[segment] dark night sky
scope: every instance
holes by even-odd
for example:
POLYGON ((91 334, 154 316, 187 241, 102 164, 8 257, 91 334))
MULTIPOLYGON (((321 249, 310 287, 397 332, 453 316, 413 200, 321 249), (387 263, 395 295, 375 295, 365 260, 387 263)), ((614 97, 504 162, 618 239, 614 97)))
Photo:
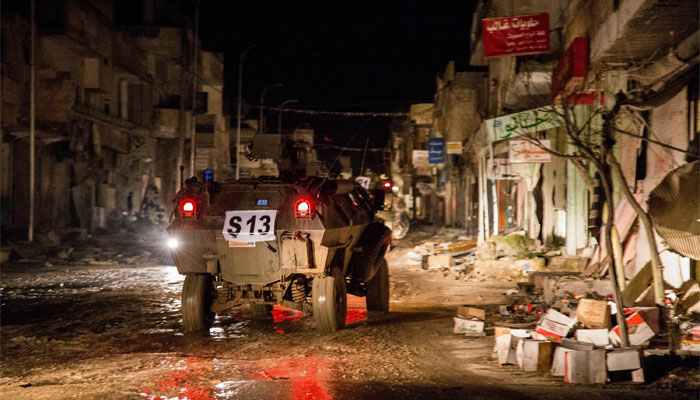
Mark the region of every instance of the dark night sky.
MULTIPOLYGON (((399 106, 417 102, 432 101, 435 88, 435 76, 443 71, 449 60, 456 60, 458 69, 467 67, 469 50, 469 30, 476 1, 462 0, 427 1, 423 0, 380 1, 245 1, 201 0, 200 34, 205 48, 226 53, 226 94, 235 102, 239 53, 252 44, 259 44, 245 57, 243 93, 248 102, 257 104, 263 87, 275 83, 285 83, 285 87, 269 89, 265 104, 274 105, 288 99, 299 99, 298 108, 363 111, 396 111, 399 106)), ((378 136, 371 132, 387 125, 386 119, 365 124, 366 118, 326 118, 324 122, 301 116, 289 124, 309 122, 318 130, 324 123, 342 127, 343 134, 328 134, 337 137, 352 134, 364 123, 366 131, 356 138, 364 145, 363 135, 378 136)))

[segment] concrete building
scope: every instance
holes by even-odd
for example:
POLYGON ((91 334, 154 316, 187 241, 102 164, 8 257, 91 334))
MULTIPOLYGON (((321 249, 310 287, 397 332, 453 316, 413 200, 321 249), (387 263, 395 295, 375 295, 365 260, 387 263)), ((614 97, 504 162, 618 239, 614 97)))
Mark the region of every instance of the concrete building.
MULTIPOLYGON (((200 79, 194 108, 192 104, 192 89, 182 92, 183 87, 193 88, 187 73, 193 40, 191 30, 154 24, 159 23, 186 26, 186 15, 146 2, 141 13, 123 11, 124 4, 105 0, 40 1, 36 0, 36 183, 35 228, 39 232, 79 227, 90 230, 120 228, 127 213, 130 218, 157 225, 167 222, 171 199, 178 187, 178 142, 192 124, 192 109, 201 114, 203 130, 215 132, 215 140, 202 139, 201 149, 224 148, 199 162, 200 169, 211 168, 226 174, 230 169, 227 126, 222 108, 223 64, 220 56, 202 51, 198 43, 200 79)), ((29 2, 5 1, 2 12, 2 184, 2 225, 6 232, 25 232, 28 225, 29 171, 29 2)))
MULTIPOLYGON (((619 1, 504 1, 479 2, 472 27, 472 65, 488 66, 489 97, 487 117, 481 127, 482 146, 479 152, 480 240, 499 234, 520 230, 550 246, 562 246, 565 255, 591 257, 588 273, 599 274, 610 261, 603 245, 602 226, 608 211, 595 163, 585 158, 546 157, 536 162, 522 162, 523 158, 513 157, 514 149, 521 145, 518 136, 547 140, 548 149, 560 154, 577 155, 581 147, 572 142, 572 134, 589 138, 592 148, 598 148, 609 128, 612 132, 612 152, 623 168, 624 179, 613 179, 612 200, 615 224, 624 252, 621 256, 627 278, 636 275, 650 259, 650 250, 644 230, 622 192, 626 185, 645 209, 652 192, 672 171, 696 157, 698 149, 690 144, 697 139, 698 89, 698 3, 694 1, 623 0, 619 1), (547 14, 550 50, 536 54, 485 56, 485 34, 498 30, 488 18, 510 17, 533 18, 537 14, 547 14), (606 126, 604 117, 613 119, 606 126)), ((689 254, 672 249, 656 236, 663 262, 665 283, 676 286, 696 275, 689 254)))
POLYGON ((447 66, 444 74, 436 79, 434 135, 444 139, 445 147, 445 162, 440 174, 445 178, 440 180, 439 191, 444 199, 445 209, 445 224, 466 229, 471 234, 476 234, 478 210, 476 170, 476 161, 472 156, 478 148, 478 135, 483 116, 486 110, 485 106, 487 98, 486 88, 488 75, 487 71, 467 72, 455 71, 455 64, 452 60, 447 66))
POLYGON ((438 196, 438 167, 429 163, 428 154, 428 140, 434 133, 434 103, 419 103, 410 105, 409 117, 398 119, 392 122, 391 128, 392 142, 392 153, 391 168, 393 185, 397 188, 396 193, 398 198, 402 200, 411 218, 434 223, 442 223, 444 216, 444 200, 438 196))

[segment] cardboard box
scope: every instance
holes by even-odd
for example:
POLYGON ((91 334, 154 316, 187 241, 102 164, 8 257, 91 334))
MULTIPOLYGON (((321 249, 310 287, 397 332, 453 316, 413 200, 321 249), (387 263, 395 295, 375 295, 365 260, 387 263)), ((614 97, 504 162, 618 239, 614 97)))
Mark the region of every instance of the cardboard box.
POLYGON ((553 357, 552 364, 550 371, 551 376, 564 376, 565 360, 565 354, 574 350, 561 346, 556 346, 553 357))
POLYGON ((575 333, 576 340, 577 340, 594 344, 595 346, 602 347, 609 345, 608 329, 578 329, 575 333))
POLYGON ((460 316, 466 319, 477 318, 481 320, 485 320, 485 311, 481 309, 467 306, 468 305, 459 305, 457 312, 458 316, 460 316))
POLYGON ((545 372, 550 370, 551 366, 554 344, 551 342, 541 340, 529 339, 522 339, 517 343, 516 356, 517 362, 521 369, 528 372, 545 372))
MULTIPOLYGON (((685 335, 686 339, 696 341, 700 340, 700 325, 696 325, 687 330, 685 335)), ((680 328, 683 329, 683 327, 680 328)))
POLYGON ((517 354, 516 356, 518 342, 524 339, 510 334, 505 334, 500 336, 496 340, 497 344, 498 360, 499 364, 503 365, 508 364, 517 364, 517 354))
POLYGON ((660 323, 660 307, 631 307, 624 309, 626 316, 633 314, 634 312, 638 312, 644 320, 651 328, 655 334, 659 334, 661 332, 660 323))
POLYGON ((506 327, 494 327, 494 337, 498 337, 505 334, 511 334, 518 337, 523 338, 530 338, 531 336, 530 332, 526 329, 518 329, 506 327))
POLYGON ((591 343, 587 342, 580 341, 573 339, 562 338, 561 342, 561 346, 566 348, 581 351, 589 351, 595 349, 595 345, 591 343))
POLYGON ((510 334, 517 337, 524 338, 530 338, 531 336, 530 332, 525 329, 515 329, 507 327, 494 327, 494 352, 498 352, 498 347, 497 338, 503 335, 510 334))
POLYGON ((682 338, 679 348, 680 351, 687 352, 695 354, 700 354, 700 341, 695 340, 683 339, 682 338))
POLYGON ((494 326, 494 337, 496 338, 502 335, 506 334, 510 334, 511 330, 511 328, 507 327, 500 327, 496 326, 495 328, 494 326))
POLYGON ((588 328, 593 329, 610 329, 610 310, 606 300, 580 299, 576 312, 576 318, 588 328))
POLYGON ((538 324, 536 331, 537 334, 549 340, 559 338, 566 337, 573 326, 576 322, 576 320, 568 317, 552 309, 550 309, 543 317, 538 324))
POLYGON ((625 348, 620 348, 609 351, 606 356, 606 363, 608 371, 632 370, 642 368, 643 353, 640 347, 629 347, 625 348))
MULTIPOLYGON (((642 344, 656 335, 651 328, 637 312, 636 312, 626 318, 626 324, 628 328, 629 341, 631 346, 636 346, 642 344)), ((611 343, 615 345, 619 345, 621 341, 620 336, 620 327, 618 326, 609 332, 609 338, 611 343)))
POLYGON ((628 347, 609 351, 606 356, 606 364, 608 371, 609 378, 613 381, 631 381, 637 383, 643 383, 645 379, 644 376, 644 363, 643 352, 640 347, 628 347))
POLYGON ((606 360, 606 351, 602 349, 597 350, 585 351, 572 350, 564 355, 564 377, 565 381, 570 383, 585 384, 606 383, 607 379, 606 360))
POLYGON ((536 335, 535 338, 541 340, 555 341, 561 339, 562 337, 561 335, 550 331, 539 326, 538 326, 535 331, 536 335))
POLYGON ((458 317, 454 317, 454 326, 453 333, 467 334, 468 333, 483 333, 484 323, 483 321, 475 320, 470 320, 458 317))

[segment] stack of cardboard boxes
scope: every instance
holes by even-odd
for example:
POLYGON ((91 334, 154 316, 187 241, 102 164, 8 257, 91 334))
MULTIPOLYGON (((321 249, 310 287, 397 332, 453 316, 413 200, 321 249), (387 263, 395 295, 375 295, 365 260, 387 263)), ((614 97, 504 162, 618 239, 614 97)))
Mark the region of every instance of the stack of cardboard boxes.
MULTIPOLYGON (((620 348, 619 327, 611 328, 611 315, 616 312, 610 308, 615 305, 604 300, 580 299, 574 319, 550 308, 538 322, 535 330, 515 329, 504 327, 494 327, 495 345, 499 364, 515 364, 525 371, 540 372, 548 372, 554 376, 562 376, 567 383, 605 383, 609 381, 619 381, 644 382, 644 354, 641 346, 654 337, 659 330, 659 307, 636 307, 624 310, 628 328, 630 347, 620 348)), ((483 327, 485 316, 483 311, 472 307, 460 306, 455 322, 455 333, 477 334, 483 335, 483 327)))

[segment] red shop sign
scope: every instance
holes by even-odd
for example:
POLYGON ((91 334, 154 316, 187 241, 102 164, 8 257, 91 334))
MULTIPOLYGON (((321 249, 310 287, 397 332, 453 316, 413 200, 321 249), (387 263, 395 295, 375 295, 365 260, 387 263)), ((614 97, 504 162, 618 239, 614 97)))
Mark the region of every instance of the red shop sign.
POLYGON ((548 53, 550 49, 549 18, 547 13, 530 15, 482 19, 482 33, 485 57, 490 57, 508 55, 520 55, 548 53))
POLYGON ((558 61, 553 71, 551 87, 551 94, 554 99, 559 99, 562 93, 571 94, 582 84, 587 74, 588 48, 588 41, 586 37, 576 37, 558 61))

